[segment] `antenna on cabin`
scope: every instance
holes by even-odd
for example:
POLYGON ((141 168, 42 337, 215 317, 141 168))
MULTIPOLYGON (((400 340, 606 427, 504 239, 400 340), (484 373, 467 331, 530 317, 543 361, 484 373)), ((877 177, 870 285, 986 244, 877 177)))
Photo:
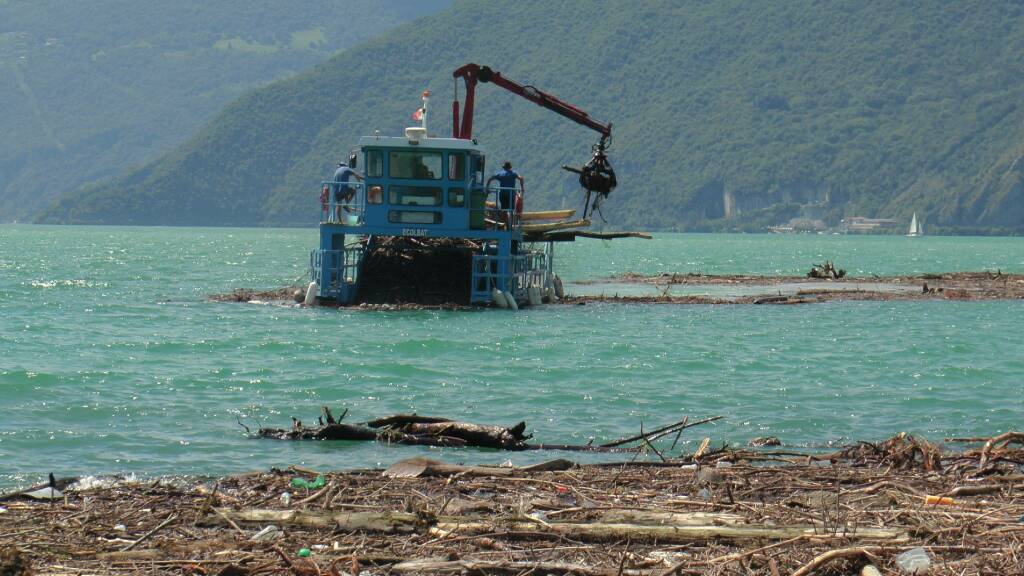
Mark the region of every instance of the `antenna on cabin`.
POLYGON ((427 130, 427 118, 428 112, 429 90, 425 90, 422 94, 422 104, 421 125, 425 133, 427 130))
POLYGON ((412 119, 421 121, 421 126, 406 127, 405 132, 406 136, 412 144, 417 144, 419 141, 427 136, 427 112, 429 97, 429 91, 425 90, 422 94, 422 107, 413 112, 412 119))

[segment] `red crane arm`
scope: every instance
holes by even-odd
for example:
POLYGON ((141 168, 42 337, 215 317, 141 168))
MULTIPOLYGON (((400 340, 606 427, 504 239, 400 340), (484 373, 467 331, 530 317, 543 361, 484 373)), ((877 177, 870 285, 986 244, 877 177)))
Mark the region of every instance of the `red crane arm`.
POLYGON ((453 72, 453 76, 456 80, 460 78, 464 79, 466 90, 465 104, 460 123, 459 104, 457 98, 453 103, 453 138, 471 139, 476 86, 478 82, 490 82, 513 93, 596 131, 602 135, 602 143, 611 136, 611 123, 606 124, 593 119, 583 110, 552 95, 530 86, 524 86, 504 77, 498 72, 492 70, 488 67, 471 63, 463 66, 453 72))

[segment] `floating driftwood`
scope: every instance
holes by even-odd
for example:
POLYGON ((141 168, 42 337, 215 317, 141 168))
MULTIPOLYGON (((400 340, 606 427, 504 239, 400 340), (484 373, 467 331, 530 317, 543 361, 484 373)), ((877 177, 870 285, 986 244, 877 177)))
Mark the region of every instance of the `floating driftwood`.
POLYGON ((591 445, 528 443, 533 434, 526 434, 526 422, 521 422, 509 427, 463 422, 439 417, 423 416, 415 414, 397 414, 358 424, 346 424, 335 419, 329 408, 325 406, 316 426, 307 426, 294 417, 291 429, 275 428, 260 428, 255 435, 261 438, 283 440, 325 440, 378 441, 387 443, 447 447, 476 447, 515 451, 532 450, 553 450, 599 452, 633 452, 649 449, 661 455, 649 442, 667 435, 681 434, 684 429, 718 420, 720 416, 689 422, 688 418, 634 436, 598 446, 591 445), (627 444, 638 444, 633 447, 623 447, 627 444))
POLYGON ((376 441, 401 444, 440 446, 471 446, 510 450, 521 450, 528 449, 526 442, 531 436, 524 434, 526 426, 525 421, 509 427, 476 424, 441 418, 425 417, 414 414, 398 414, 359 424, 345 424, 335 420, 329 408, 325 406, 316 426, 305 426, 295 418, 291 429, 262 428, 258 432, 259 437, 284 440, 331 440, 376 441))

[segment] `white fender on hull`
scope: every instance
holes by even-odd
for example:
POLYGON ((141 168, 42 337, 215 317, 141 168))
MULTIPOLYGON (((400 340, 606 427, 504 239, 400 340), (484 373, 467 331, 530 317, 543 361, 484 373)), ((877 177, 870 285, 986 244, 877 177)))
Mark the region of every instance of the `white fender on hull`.
POLYGON ((531 306, 539 306, 542 302, 541 291, 539 287, 535 286, 531 286, 527 289, 529 302, 531 306))
POLYGON ((496 305, 500 308, 508 308, 508 303, 503 292, 497 288, 492 288, 492 299, 496 305))
POLYGON ((315 281, 311 281, 308 286, 306 292, 303 302, 305 306, 311 306, 315 304, 318 291, 318 286, 315 281))

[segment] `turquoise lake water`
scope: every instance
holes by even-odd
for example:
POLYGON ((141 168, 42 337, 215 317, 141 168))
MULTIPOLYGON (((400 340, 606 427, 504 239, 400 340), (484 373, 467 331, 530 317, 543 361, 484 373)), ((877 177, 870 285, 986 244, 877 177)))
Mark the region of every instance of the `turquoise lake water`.
MULTIPOLYGON (((278 288, 304 276, 315 229, 258 229, 67 227, 0 225, 0 486, 23 484, 43 476, 133 472, 145 475, 230 473, 293 464, 325 469, 377 466, 415 455, 478 463, 539 461, 558 454, 381 446, 374 443, 289 443, 249 439, 235 421, 286 427, 292 415, 313 422, 322 404, 349 411, 352 421, 408 411, 509 425, 524 419, 539 441, 569 443, 602 442, 683 417, 726 416, 724 420, 684 434, 685 450, 707 435, 715 442, 744 443, 754 436, 775 435, 791 447, 811 447, 857 439, 876 440, 904 430, 940 440, 948 435, 988 435, 1023 426, 1024 302, 839 302, 802 306, 553 305, 524 311, 394 312, 297 308, 208 302, 205 296, 241 287, 278 288)), ((857 276, 988 269, 1024 273, 1024 238, 986 238, 657 234, 654 240, 585 241, 556 247, 556 267, 566 281, 598 278, 621 272, 800 274, 827 258, 857 276)))

